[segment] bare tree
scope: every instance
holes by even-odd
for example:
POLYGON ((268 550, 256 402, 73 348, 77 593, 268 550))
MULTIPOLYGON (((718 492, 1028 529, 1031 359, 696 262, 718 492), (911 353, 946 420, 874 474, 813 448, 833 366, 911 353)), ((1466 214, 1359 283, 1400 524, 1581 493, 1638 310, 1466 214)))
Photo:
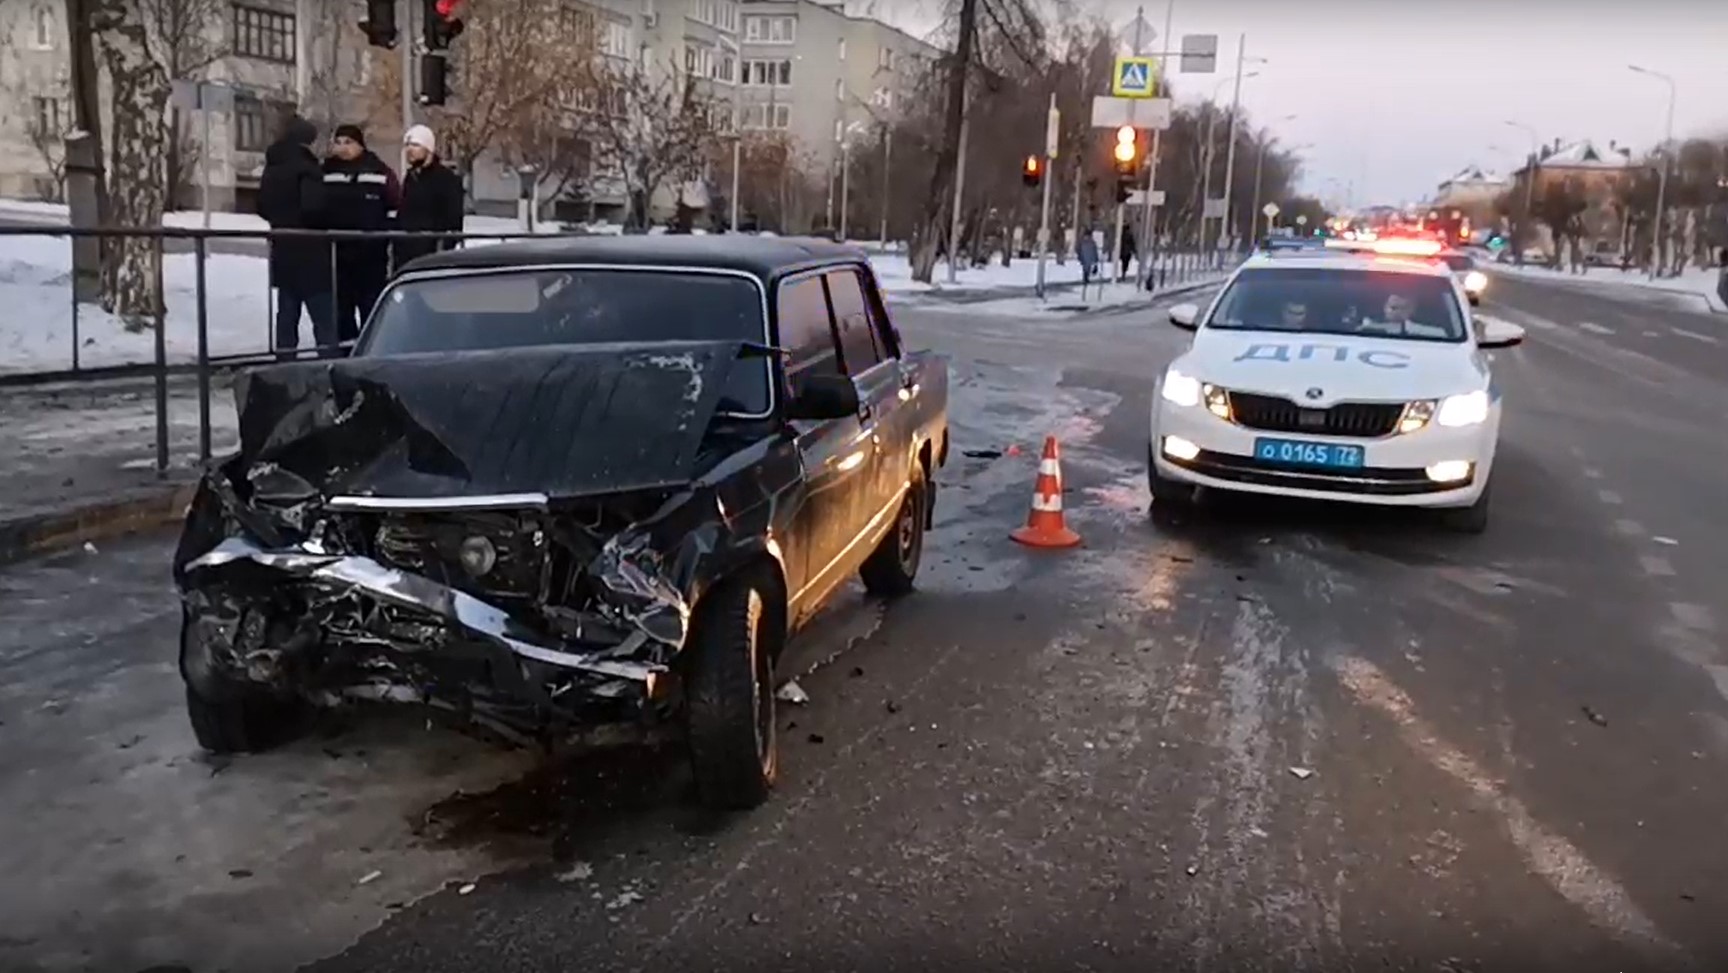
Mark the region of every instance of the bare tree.
MULTIPOLYGON (((160 227, 164 207, 166 127, 164 123, 170 85, 167 73, 154 51, 140 0, 87 0, 88 26, 107 76, 112 107, 108 157, 110 218, 113 225, 128 227, 160 227)), ((104 250, 102 307, 121 318, 130 330, 140 330, 163 313, 161 241, 133 238, 119 241, 104 250)))
MULTIPOLYGON (((226 0, 136 0, 139 13, 169 82, 202 79, 208 67, 227 53, 225 30, 211 30, 211 24, 221 24, 230 5, 226 0)), ((190 194, 201 155, 210 149, 196 139, 177 105, 170 112, 164 171, 167 206, 177 206, 190 194)))
POLYGON ((629 225, 639 229, 647 227, 654 196, 671 182, 698 178, 704 159, 719 131, 713 103, 698 91, 695 79, 673 63, 656 70, 652 63, 604 68, 598 109, 587 116, 594 131, 594 144, 605 167, 623 179, 630 204, 629 225))

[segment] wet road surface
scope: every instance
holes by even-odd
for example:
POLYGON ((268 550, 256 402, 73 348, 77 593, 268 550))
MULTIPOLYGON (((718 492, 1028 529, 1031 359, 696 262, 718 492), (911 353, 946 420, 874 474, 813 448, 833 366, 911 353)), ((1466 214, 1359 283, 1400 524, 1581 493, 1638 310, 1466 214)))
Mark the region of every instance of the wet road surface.
POLYGON ((1168 527, 1147 519, 1144 462, 1151 380, 1186 337, 1146 311, 1045 319, 920 310, 901 316, 908 338, 954 354, 954 449, 918 594, 887 607, 847 592, 784 661, 811 701, 782 709, 782 783, 771 803, 751 814, 719 819, 695 810, 676 754, 606 753, 539 768, 406 719, 343 724, 283 752, 212 766, 195 752, 178 706, 163 540, 146 538, 0 573, 10 639, 0 657, 0 812, 30 838, 0 850, 9 881, 0 901, 0 967, 25 969, 282 968, 321 957, 313 971, 464 970, 1043 968, 1534 970, 1722 969, 1728 962, 1728 848, 1717 837, 1728 814, 1728 603, 1727 369, 1712 366, 1728 322, 1678 305, 1499 277, 1485 310, 1529 326, 1530 342, 1495 357, 1508 398, 1489 533, 1454 537, 1420 516, 1279 503, 1222 503, 1168 527), (1025 516, 1042 435, 1061 436, 1069 522, 1087 541, 1075 552, 1025 552, 1005 538, 1025 516), (969 458, 1015 444, 1022 455, 969 458))

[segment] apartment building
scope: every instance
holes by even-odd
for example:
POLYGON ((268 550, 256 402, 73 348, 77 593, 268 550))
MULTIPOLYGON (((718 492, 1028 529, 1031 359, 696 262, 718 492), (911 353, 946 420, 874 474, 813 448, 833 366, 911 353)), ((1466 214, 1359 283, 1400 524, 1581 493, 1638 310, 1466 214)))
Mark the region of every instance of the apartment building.
POLYGON ((896 118, 941 52, 933 46, 880 21, 848 14, 842 4, 802 0, 742 0, 740 128, 745 131, 784 132, 795 140, 814 166, 831 169, 837 162, 843 138, 854 138, 896 118))

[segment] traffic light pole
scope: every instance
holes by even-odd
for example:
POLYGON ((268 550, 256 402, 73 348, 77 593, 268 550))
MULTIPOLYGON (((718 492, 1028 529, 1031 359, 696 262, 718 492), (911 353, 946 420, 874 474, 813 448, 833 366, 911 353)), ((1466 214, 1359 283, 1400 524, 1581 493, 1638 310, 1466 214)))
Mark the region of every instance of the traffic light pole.
POLYGON ((1059 131, 1059 119, 1056 103, 1056 95, 1052 93, 1049 100, 1047 120, 1045 163, 1041 174, 1042 190, 1041 210, 1037 244, 1036 295, 1043 300, 1045 293, 1045 270, 1050 241, 1050 215, 1051 189, 1054 178, 1053 164, 1057 155, 1059 131))
MULTIPOLYGON (((414 20, 415 0, 402 0, 399 8, 400 14, 399 19, 401 63, 401 128, 403 139, 414 123, 414 98, 415 70, 414 51, 418 35, 414 20)), ((404 142, 399 172, 407 172, 406 146, 404 142)))

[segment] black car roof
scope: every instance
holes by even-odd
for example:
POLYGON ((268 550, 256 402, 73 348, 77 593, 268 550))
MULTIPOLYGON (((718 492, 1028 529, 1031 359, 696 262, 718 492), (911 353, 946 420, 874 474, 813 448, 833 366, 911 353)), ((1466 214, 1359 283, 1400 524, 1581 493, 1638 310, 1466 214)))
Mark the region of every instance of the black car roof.
POLYGON ((562 236, 488 244, 432 254, 409 263, 406 273, 445 269, 480 269, 565 263, 717 268, 747 272, 766 281, 802 268, 843 262, 868 263, 868 257, 862 249, 819 238, 769 237, 740 234, 668 235, 562 236))

